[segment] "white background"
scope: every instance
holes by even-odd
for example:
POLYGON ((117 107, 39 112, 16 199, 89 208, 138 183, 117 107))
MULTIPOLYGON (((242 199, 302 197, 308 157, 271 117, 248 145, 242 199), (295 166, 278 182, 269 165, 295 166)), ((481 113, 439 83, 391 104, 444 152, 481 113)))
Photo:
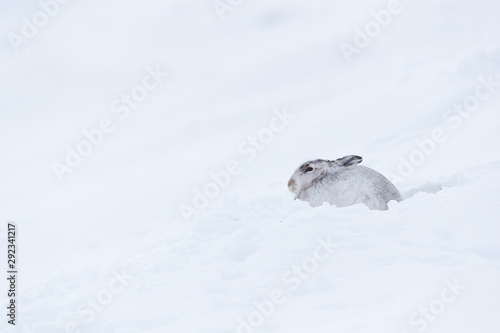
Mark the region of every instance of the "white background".
POLYGON ((500 264, 498 197, 500 189, 499 118, 500 86, 454 129, 446 118, 447 111, 474 93, 481 77, 500 81, 499 4, 495 1, 401 1, 400 13, 348 61, 340 49, 341 42, 353 45, 357 29, 374 20, 370 12, 386 9, 389 1, 234 1, 233 9, 220 16, 209 0, 201 1, 69 1, 31 38, 16 49, 8 38, 14 33, 22 37, 23 16, 29 20, 42 9, 37 1, 0 1, 0 156, 0 213, 4 248, 8 221, 17 222, 19 247, 18 320, 14 329, 2 314, 1 332, 65 332, 67 323, 76 322, 81 332, 237 332, 238 318, 246 318, 255 308, 252 302, 268 299, 272 289, 289 290, 281 275, 313 254, 319 238, 331 236, 340 248, 291 294, 255 332, 417 332, 419 327, 410 323, 409 316, 438 297, 446 286, 443 281, 457 279, 468 288, 428 326, 426 332, 498 332, 500 264), (365 206, 312 208, 294 200, 286 185, 291 174, 302 162, 317 158, 334 159, 351 154, 363 156, 363 164, 389 176, 407 199, 400 203, 391 203, 388 212, 369 211, 365 206), (211 180, 208 173, 222 170, 231 159, 240 162, 242 170, 201 213, 186 224, 179 209, 182 204, 192 205, 194 188, 202 189, 211 180), (116 128, 60 183, 52 167, 54 161, 64 163, 68 146, 74 149, 83 138, 82 131, 97 128, 103 118, 111 118, 116 128), (141 83, 150 65, 171 73, 125 120, 112 111, 112 103, 141 83), (285 108, 296 118, 249 162, 237 151, 240 145, 269 125, 275 108, 285 108), (77 311, 108 286, 114 270, 131 272, 132 280, 90 319, 77 311), (446 137, 408 177, 400 177, 401 158, 407 159, 418 148, 414 140, 427 140, 435 128, 445 129, 446 137))

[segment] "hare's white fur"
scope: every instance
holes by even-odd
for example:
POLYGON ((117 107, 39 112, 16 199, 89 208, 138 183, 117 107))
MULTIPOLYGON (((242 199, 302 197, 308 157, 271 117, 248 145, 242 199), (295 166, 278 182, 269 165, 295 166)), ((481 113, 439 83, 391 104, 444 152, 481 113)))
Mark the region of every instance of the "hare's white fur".
POLYGON ((297 169, 292 176, 288 184, 289 190, 297 195, 294 198, 309 202, 311 206, 319 206, 326 202, 339 207, 349 206, 354 204, 363 203, 371 209, 382 210, 388 210, 387 203, 392 200, 401 201, 402 197, 394 185, 385 177, 376 171, 369 168, 357 165, 363 160, 358 156, 351 155, 335 160, 317 160, 306 162, 297 169))

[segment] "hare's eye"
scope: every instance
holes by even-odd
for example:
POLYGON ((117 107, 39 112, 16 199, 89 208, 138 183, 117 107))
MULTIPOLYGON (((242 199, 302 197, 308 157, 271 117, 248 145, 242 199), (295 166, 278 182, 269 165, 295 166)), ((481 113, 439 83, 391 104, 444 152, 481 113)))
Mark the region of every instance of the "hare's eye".
POLYGON ((305 169, 305 172, 309 172, 313 171, 313 168, 311 167, 309 167, 305 169))

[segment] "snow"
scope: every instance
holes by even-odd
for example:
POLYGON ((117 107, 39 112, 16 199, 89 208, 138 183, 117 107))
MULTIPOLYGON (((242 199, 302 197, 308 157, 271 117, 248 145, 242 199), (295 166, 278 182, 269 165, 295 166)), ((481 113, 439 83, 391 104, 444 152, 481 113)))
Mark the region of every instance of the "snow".
MULTIPOLYGON (((0 47, 0 129, 2 162, 0 166, 1 242, 5 248, 7 221, 15 221, 18 229, 18 310, 15 328, 2 318, 0 332, 113 332, 117 333, 156 332, 299 332, 412 333, 416 332, 497 333, 500 271, 499 221, 500 169, 499 138, 500 77, 499 4, 492 1, 401 1, 389 24, 348 60, 341 51, 342 42, 355 46, 356 32, 375 20, 372 12, 394 9, 394 1, 234 1, 221 20, 211 1, 67 1, 16 53, 8 34, 22 34, 24 18, 31 20, 49 0, 24 2, 4 1, 0 6, 0 35, 5 36, 0 47), (293 198, 286 185, 292 173, 302 162, 316 158, 333 159, 352 154, 363 156, 363 164, 390 178, 406 200, 389 204, 389 211, 372 211, 362 204, 341 208, 325 205, 314 208, 293 198), (100 129, 107 118, 114 126, 71 173, 63 173, 61 183, 53 169, 53 162, 64 163, 68 152, 86 140, 82 132, 100 129), (124 117, 112 107, 146 83, 152 69, 168 74, 124 117), (196 191, 204 192, 206 185, 219 192, 213 199, 201 200, 199 209, 193 206, 196 191), (185 219, 180 208, 189 206, 198 211, 185 219), (284 121, 276 114, 290 114, 284 121)), ((6 306, 6 281, 0 293, 6 306)))

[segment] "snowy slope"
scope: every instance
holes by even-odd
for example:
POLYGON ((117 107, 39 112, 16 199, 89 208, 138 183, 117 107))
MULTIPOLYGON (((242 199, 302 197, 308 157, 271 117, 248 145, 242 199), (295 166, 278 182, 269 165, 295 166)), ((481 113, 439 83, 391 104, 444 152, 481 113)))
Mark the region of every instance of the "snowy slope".
MULTIPOLYGON (((42 11, 40 3, 5 1, 0 5, 0 34, 6 37, 0 47, 0 121, 1 149, 0 195, 2 224, 15 220, 19 229, 19 313, 16 327, 0 322, 0 332, 316 332, 473 332, 496 333, 500 278, 499 216, 500 167, 499 138, 500 76, 499 5, 492 1, 361 1, 232 1, 232 9, 219 14, 210 1, 112 1, 100 2, 67 2, 16 53, 9 36, 22 33, 24 20, 42 11), (365 206, 312 208, 289 194, 285 185, 298 164, 312 158, 334 159, 349 154, 363 155, 363 163, 392 179, 406 200, 391 204, 388 212, 370 211, 365 206), (103 119, 114 126, 71 173, 64 173, 61 183, 53 168, 54 162, 64 163, 68 152, 86 139, 82 132, 101 128, 103 119), (392 9, 391 20, 348 60, 340 45, 356 46, 357 34, 392 9), (131 108, 121 98, 149 85, 147 96, 131 108), (218 192, 213 199, 199 199, 207 186, 218 192), (197 213, 185 215, 188 206, 197 213)), ((5 245, 5 230, 0 230, 0 242, 5 245)))

